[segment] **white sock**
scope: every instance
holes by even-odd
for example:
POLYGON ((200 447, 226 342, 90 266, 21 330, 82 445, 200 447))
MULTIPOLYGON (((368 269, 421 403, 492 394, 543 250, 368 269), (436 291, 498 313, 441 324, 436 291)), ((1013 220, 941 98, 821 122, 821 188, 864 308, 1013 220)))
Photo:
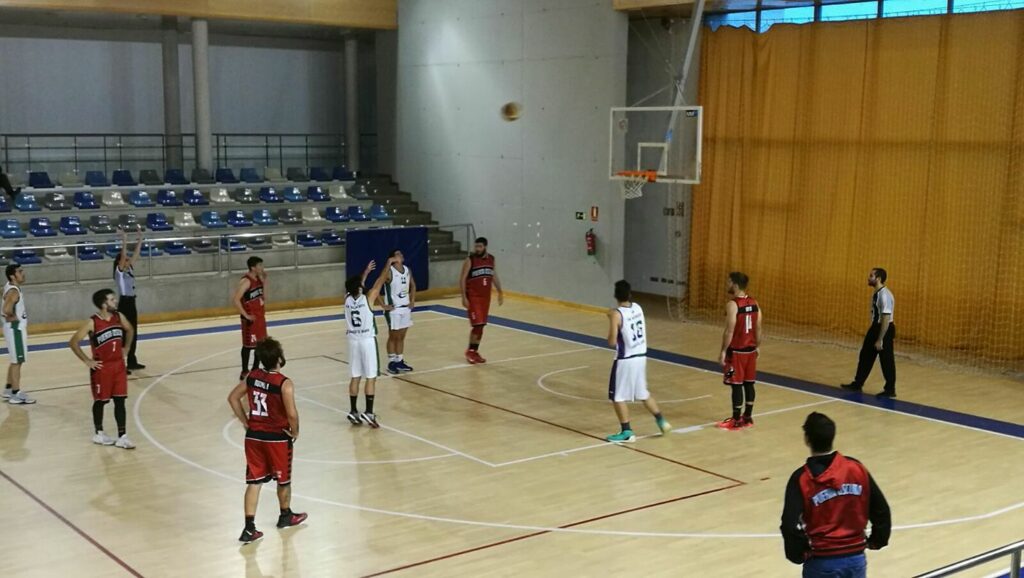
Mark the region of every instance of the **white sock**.
POLYGON ((404 360, 404 356, 401 354, 397 354, 396 356, 396 360, 399 362, 403 362, 404 360))
POLYGON ((394 362, 398 361, 398 356, 395 354, 388 353, 389 360, 390 362, 394 362))

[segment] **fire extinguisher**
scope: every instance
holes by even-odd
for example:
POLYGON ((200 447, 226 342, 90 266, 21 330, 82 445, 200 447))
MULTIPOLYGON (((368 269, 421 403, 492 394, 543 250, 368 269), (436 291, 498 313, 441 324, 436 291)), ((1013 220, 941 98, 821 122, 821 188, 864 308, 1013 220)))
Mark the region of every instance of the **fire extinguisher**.
POLYGON ((585 235, 585 240, 587 255, 590 256, 596 256, 596 236, 593 229, 589 229, 585 235))

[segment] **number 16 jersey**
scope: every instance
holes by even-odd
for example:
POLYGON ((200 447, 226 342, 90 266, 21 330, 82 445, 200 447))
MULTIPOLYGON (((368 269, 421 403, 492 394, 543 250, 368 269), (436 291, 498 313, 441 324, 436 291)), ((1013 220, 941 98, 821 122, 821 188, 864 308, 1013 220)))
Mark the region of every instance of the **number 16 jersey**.
POLYGON ((369 306, 368 301, 365 294, 360 294, 357 298, 353 298, 350 294, 346 299, 345 305, 346 313, 347 334, 350 339, 374 339, 376 332, 373 313, 369 306))
POLYGON ((645 356, 647 352, 645 319, 642 308, 637 303, 631 303, 629 307, 619 306, 617 310, 622 318, 622 324, 619 330, 617 352, 617 359, 625 359, 645 356))

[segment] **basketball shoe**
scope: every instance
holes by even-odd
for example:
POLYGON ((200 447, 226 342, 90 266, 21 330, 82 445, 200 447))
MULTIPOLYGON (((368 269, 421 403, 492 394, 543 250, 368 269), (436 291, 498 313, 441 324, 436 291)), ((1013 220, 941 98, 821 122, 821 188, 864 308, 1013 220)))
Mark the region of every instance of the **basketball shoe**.
POLYGON ((661 419, 655 420, 658 426, 663 435, 668 434, 672 427, 670 423, 662 417, 661 419))
POLYGON ((717 428, 722 429, 733 431, 743 429, 742 418, 735 418, 729 417, 719 422, 716 426, 717 428))
POLYGON ((362 423, 360 416, 358 412, 352 411, 347 414, 347 418, 353 426, 360 426, 362 423))
POLYGON ((244 529, 238 540, 244 544, 250 544, 259 540, 263 537, 264 533, 254 529, 252 530, 244 529))
POLYGON ((19 390, 19 392, 15 394, 11 394, 8 399, 8 403, 13 405, 26 404, 35 404, 36 400, 27 396, 23 391, 19 390))
POLYGON ((618 433, 607 436, 606 440, 613 443, 634 442, 636 438, 632 430, 625 430, 618 433))
POLYGON ((754 421, 751 416, 747 416, 743 415, 745 416, 741 416, 740 421, 741 427, 745 429, 748 428, 754 427, 754 421))
POLYGON ((375 429, 380 427, 377 417, 374 413, 369 413, 365 412, 359 415, 361 420, 371 427, 375 429))
POLYGON ((122 435, 115 441, 114 445, 119 448, 128 450, 135 449, 136 445, 128 439, 126 435, 122 435))
POLYGON ((395 365, 399 372, 410 372, 414 369, 406 363, 404 359, 400 359, 395 365))
POLYGON ((476 350, 467 349, 465 355, 467 361, 471 364, 481 364, 486 363, 486 359, 484 359, 476 350))
POLYGON ((399 366, 398 362, 392 361, 388 363, 387 370, 390 374, 399 374, 400 372, 399 366))
POLYGON ((92 443, 99 445, 110 446, 115 444, 115 440, 111 438, 101 431, 95 434, 92 438, 92 443))
POLYGON ((280 515, 277 525, 278 529, 296 526, 302 523, 308 518, 308 514, 304 513, 294 513, 289 510, 287 513, 280 515))

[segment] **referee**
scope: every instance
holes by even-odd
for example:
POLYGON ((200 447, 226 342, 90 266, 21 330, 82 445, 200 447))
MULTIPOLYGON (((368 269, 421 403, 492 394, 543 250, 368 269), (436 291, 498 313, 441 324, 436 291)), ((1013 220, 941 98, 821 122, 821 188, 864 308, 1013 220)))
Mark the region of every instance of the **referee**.
POLYGON ((796 564, 803 564, 803 578, 865 578, 867 569, 865 549, 877 550, 887 546, 891 531, 891 512, 884 495, 867 470, 860 462, 832 450, 837 425, 827 416, 816 411, 807 416, 803 426, 805 443, 812 452, 805 465, 793 472, 787 485, 780 529, 787 559, 796 564), (866 534, 867 523, 871 522, 871 535, 866 534))
POLYGON ((845 389, 861 391, 873 367, 876 357, 880 358, 881 369, 885 380, 884 389, 875 396, 879 398, 896 398, 896 373, 893 342, 896 336, 896 327, 893 322, 894 298, 892 292, 886 287, 887 273, 884 268, 873 268, 868 276, 868 285, 875 289, 871 303, 871 312, 872 324, 865 336, 860 353, 855 379, 850 383, 840 385, 845 389))
POLYGON ((138 325, 138 313, 136 303, 136 291, 133 265, 139 259, 142 243, 142 230, 138 234, 136 246, 130 258, 127 252, 127 236, 125 232, 121 231, 121 251, 119 257, 115 263, 113 274, 117 286, 119 297, 117 309, 131 325, 135 330, 130 344, 124 344, 128 349, 127 369, 129 374, 134 370, 142 370, 146 367, 139 363, 136 354, 136 349, 139 330, 138 325))

